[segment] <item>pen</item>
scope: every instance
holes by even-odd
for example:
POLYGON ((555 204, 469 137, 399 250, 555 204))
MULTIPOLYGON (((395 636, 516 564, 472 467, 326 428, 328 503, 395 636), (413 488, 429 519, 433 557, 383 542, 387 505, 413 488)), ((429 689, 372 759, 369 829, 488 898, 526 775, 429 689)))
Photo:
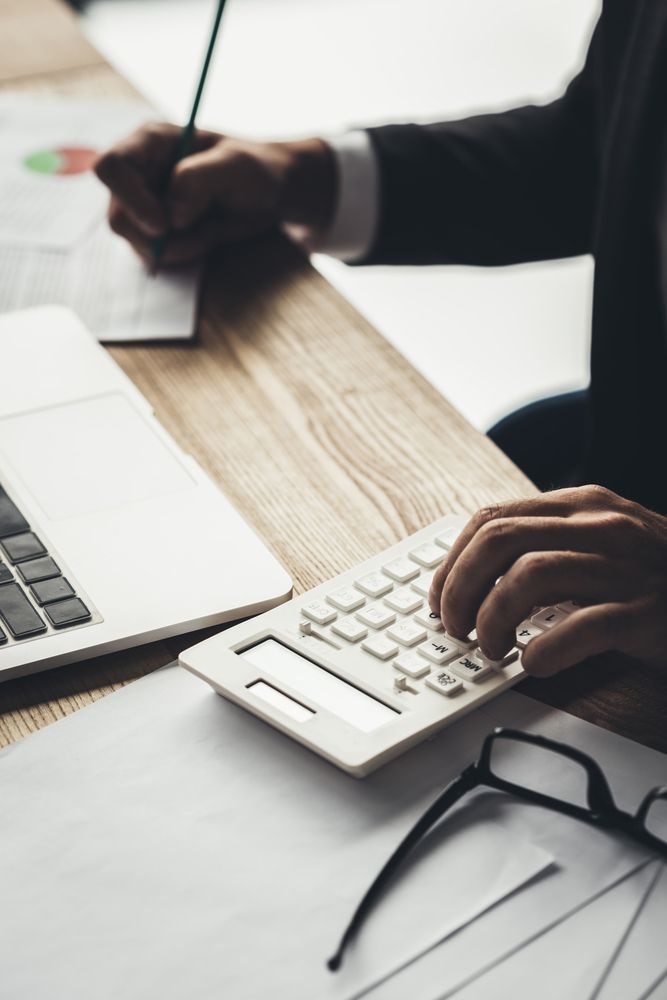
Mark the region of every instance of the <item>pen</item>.
MULTIPOLYGON (((209 42, 188 122, 183 128, 179 140, 172 168, 188 154, 190 148, 198 111, 206 81, 223 13, 227 0, 219 0, 209 42)), ((154 264, 158 264, 165 250, 170 235, 169 231, 153 239, 151 248, 154 264)))

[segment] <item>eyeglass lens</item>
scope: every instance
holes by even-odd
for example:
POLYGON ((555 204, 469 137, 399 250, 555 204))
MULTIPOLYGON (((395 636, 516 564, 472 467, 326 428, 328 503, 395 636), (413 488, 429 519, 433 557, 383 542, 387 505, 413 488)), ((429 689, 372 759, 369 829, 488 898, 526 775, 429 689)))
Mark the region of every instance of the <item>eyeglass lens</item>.
POLYGON ((566 803, 584 808, 588 806, 588 773, 583 765, 556 751, 527 742, 520 742, 514 739, 497 737, 492 742, 489 764, 491 772, 496 778, 527 790, 542 794, 566 803))

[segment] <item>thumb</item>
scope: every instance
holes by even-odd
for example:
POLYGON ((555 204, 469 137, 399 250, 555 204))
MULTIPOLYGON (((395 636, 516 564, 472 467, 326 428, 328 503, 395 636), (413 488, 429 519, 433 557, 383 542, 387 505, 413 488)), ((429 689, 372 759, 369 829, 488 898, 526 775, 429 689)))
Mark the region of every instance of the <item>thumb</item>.
POLYGON ((218 149, 214 148, 186 157, 174 167, 169 187, 168 204, 171 223, 175 229, 187 229, 204 216, 214 201, 220 185, 221 162, 218 149))

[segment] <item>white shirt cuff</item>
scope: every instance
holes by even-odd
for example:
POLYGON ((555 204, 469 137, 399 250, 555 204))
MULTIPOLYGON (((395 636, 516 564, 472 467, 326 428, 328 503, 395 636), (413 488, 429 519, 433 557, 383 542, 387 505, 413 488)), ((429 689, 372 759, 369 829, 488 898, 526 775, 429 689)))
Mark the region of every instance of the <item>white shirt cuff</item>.
POLYGON ((332 225, 310 249, 314 251, 336 257, 349 263, 361 259, 369 253, 375 238, 379 211, 379 165, 369 136, 364 130, 354 130, 326 140, 333 152, 336 160, 338 179, 338 201, 332 225))

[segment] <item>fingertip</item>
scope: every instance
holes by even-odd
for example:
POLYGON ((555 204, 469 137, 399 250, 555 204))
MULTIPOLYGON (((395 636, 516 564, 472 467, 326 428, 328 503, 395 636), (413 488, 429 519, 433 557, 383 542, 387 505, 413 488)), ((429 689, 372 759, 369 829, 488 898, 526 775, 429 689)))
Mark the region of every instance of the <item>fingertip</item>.
POLYGON ((99 180, 107 186, 109 186, 109 180, 110 176, 113 172, 113 151, 108 151, 97 156, 92 166, 93 171, 99 180))
POLYGON ((521 660, 522 666, 526 673, 535 678, 542 679, 552 676, 559 672, 559 668, 552 665, 547 658, 541 656, 539 650, 535 649, 531 649, 535 641, 534 639, 526 648, 522 654, 521 660))
POLYGON ((502 660, 508 653, 514 644, 514 639, 505 637, 505 639, 500 641, 490 642, 479 639, 479 646, 480 650, 484 656, 491 660, 502 660))

